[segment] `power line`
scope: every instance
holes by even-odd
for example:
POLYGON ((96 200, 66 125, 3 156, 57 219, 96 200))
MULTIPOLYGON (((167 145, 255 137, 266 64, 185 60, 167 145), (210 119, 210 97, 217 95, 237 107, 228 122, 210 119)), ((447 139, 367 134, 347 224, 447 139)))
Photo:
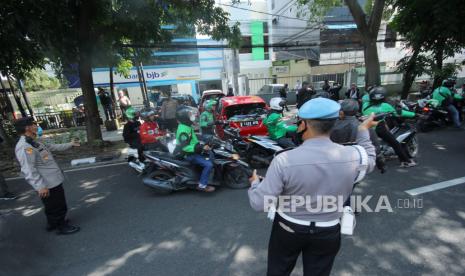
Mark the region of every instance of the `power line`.
MULTIPOLYGON (((296 17, 292 17, 283 15, 275 14, 259 11, 256 10, 239 7, 232 5, 219 3, 219 5, 226 6, 237 9, 253 12, 263 14, 268 15, 285 18, 295 20, 308 22, 312 22, 308 20, 296 17)), ((312 21, 314 22, 316 21, 312 21)))
MULTIPOLYGON (((135 48, 147 48, 158 49, 162 48, 179 49, 229 49, 232 48, 228 45, 223 44, 221 45, 175 45, 151 44, 121 44, 120 47, 135 48)), ((244 45, 240 48, 262 48, 266 47, 281 48, 292 48, 311 47, 320 46, 322 42, 318 42, 306 43, 277 43, 253 45, 244 45)), ((325 43, 325 46, 338 45, 355 44, 351 41, 344 41, 342 42, 325 43)), ((405 39, 380 39, 375 42, 390 42, 405 41, 405 39)))

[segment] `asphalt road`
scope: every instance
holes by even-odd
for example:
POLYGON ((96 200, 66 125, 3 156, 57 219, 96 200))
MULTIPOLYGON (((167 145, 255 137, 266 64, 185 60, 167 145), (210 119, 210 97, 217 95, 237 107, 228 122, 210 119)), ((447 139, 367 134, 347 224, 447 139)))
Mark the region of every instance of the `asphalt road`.
MULTIPOLYGON (((21 194, 21 198, 14 202, 0 202, 0 275, 228 275, 265 275, 267 247, 271 224, 264 213, 254 212, 249 205, 246 190, 221 189, 212 196, 189 191, 160 197, 140 183, 140 179, 125 165, 108 167, 67 173, 66 192, 70 209, 69 216, 72 222, 81 226, 83 230, 76 235, 60 236, 45 232, 45 219, 40 201, 22 179, 9 182, 11 189, 21 194)), ((389 163, 390 169, 384 176, 375 171, 355 189, 358 195, 374 195, 368 206, 374 208, 380 195, 387 195, 394 212, 363 213, 358 216, 355 236, 343 236, 342 247, 333 268, 333 275, 465 275, 465 184, 424 194, 414 198, 405 193, 406 190, 442 181, 465 176, 465 133, 443 130, 420 136, 419 166, 408 170, 396 168, 396 160, 389 163), (411 208, 420 204, 422 208, 411 208)), ((302 267, 299 263, 292 275, 302 275, 302 267)))

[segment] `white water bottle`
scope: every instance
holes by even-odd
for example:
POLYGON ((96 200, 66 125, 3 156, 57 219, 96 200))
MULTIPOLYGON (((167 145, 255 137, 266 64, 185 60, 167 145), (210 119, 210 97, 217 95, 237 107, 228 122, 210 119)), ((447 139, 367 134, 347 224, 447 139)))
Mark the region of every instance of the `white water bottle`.
POLYGON ((354 212, 350 206, 345 206, 343 210, 343 214, 341 220, 341 234, 349 235, 353 235, 353 233, 356 223, 354 212))

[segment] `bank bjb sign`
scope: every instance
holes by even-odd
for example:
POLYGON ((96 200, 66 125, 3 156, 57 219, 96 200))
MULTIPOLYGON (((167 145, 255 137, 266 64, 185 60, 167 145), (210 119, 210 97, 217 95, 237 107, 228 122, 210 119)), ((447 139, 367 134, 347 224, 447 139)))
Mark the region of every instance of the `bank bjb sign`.
MULTIPOLYGON (((144 68, 144 77, 147 82, 154 81, 181 80, 194 80, 200 78, 200 67, 177 67, 175 68, 144 68)), ((113 78, 115 84, 124 83, 134 83, 139 81, 137 70, 132 69, 127 77, 119 74, 115 72, 113 78)), ((103 85, 109 83, 109 71, 103 70, 97 70, 93 72, 94 85, 103 85)))
POLYGON ((282 74, 289 74, 289 66, 273 66, 272 69, 272 73, 273 75, 282 74))

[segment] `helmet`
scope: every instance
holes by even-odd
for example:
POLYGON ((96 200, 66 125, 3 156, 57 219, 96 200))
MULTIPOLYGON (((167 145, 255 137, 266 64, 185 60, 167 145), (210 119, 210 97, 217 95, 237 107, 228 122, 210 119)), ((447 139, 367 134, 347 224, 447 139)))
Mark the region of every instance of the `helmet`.
POLYGON ((359 105, 357 101, 352 99, 345 99, 340 103, 341 107, 341 109, 346 115, 351 116, 355 115, 359 110, 359 105))
POLYGON ((270 108, 274 110, 281 111, 282 111, 286 101, 279 97, 273 97, 275 98, 271 98, 270 103, 270 108))
POLYGON ((339 112, 341 108, 340 104, 335 101, 325 98, 315 98, 308 101, 299 109, 298 114, 299 118, 304 119, 326 120, 331 119, 337 119, 339 116, 339 112))
POLYGON ((442 85, 448 88, 450 88, 454 87, 456 82, 454 78, 450 78, 443 80, 442 85))
POLYGON ((216 100, 210 99, 212 100, 205 101, 204 105, 204 109, 208 111, 212 111, 213 109, 213 105, 214 107, 217 103, 216 100))
POLYGON ((153 108, 145 108, 141 110, 140 111, 140 115, 143 120, 149 120, 151 116, 156 115, 157 113, 155 109, 153 108))
POLYGON ((386 97, 387 91, 386 93, 386 89, 380 86, 376 86, 371 89, 369 94, 370 100, 370 101, 379 102, 384 101, 386 97))
POLYGON ((191 125, 196 121, 198 113, 196 109, 188 106, 183 106, 176 111, 176 119, 183 124, 187 125, 191 125))
POLYGON ((136 117, 136 113, 138 113, 138 111, 136 111, 132 106, 128 108, 125 112, 125 116, 130 120, 134 119, 136 117))

